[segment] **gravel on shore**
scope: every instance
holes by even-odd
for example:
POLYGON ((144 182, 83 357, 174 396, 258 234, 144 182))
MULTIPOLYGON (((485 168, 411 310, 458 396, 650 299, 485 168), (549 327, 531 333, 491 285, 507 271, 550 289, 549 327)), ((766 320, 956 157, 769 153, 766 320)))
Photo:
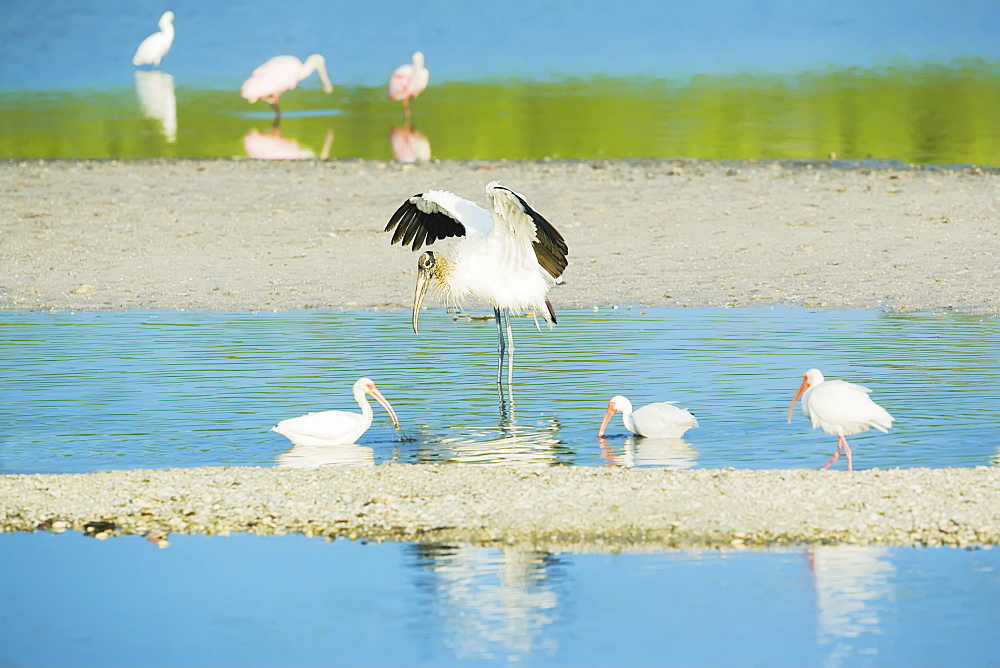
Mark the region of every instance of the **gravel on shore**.
POLYGON ((517 544, 553 551, 604 551, 693 547, 736 548, 810 544, 868 544, 972 547, 1000 544, 1000 468, 870 470, 852 473, 804 470, 720 470, 606 469, 579 467, 504 467, 390 464, 381 466, 296 469, 233 467, 116 471, 81 474, 0 476, 0 527, 3 531, 76 530, 102 537, 115 534, 146 534, 163 541, 169 533, 226 534, 239 531, 271 536, 300 531, 307 536, 392 541, 460 542, 487 545, 517 544))
MULTIPOLYGON (((412 301, 417 254, 391 244, 383 226, 404 198, 434 188, 446 189, 485 205, 484 186, 495 179, 519 192, 565 236, 570 253, 565 282, 549 293, 556 310, 608 305, 689 306, 795 305, 816 308, 872 308, 905 311, 945 309, 971 313, 1000 313, 1000 172, 980 169, 861 168, 781 162, 613 161, 437 162, 413 165, 367 161, 154 160, 150 161, 0 161, 0 309, 120 309, 281 310, 320 307, 355 309, 408 308, 412 301)), ((455 239, 434 245, 446 255, 455 239)))

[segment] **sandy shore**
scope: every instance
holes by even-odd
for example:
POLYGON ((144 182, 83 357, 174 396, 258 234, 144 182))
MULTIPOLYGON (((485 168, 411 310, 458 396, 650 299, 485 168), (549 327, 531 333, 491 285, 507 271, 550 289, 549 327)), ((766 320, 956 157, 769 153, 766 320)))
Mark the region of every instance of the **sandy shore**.
POLYGON ((412 295, 416 256, 390 243, 383 226, 404 197, 432 188, 446 188, 484 204, 483 186, 494 178, 519 191, 565 235, 571 252, 565 283, 550 293, 556 309, 602 305, 718 305, 785 304, 823 308, 952 309, 967 312, 1000 313, 1000 173, 980 170, 851 169, 773 163, 597 162, 437 163, 418 165, 357 161, 267 163, 245 160, 196 161, 0 163, 0 309, 189 309, 408 308, 412 295))
POLYGON ((260 534, 299 532, 312 536, 528 545, 552 551, 695 547, 735 547, 819 543, 973 546, 1000 543, 1000 472, 997 468, 881 470, 859 472, 711 470, 683 471, 545 467, 520 468, 443 465, 384 465, 376 467, 330 467, 315 469, 213 468, 0 477, 0 530, 19 531, 41 528, 99 533, 225 533, 245 531, 260 534))
MULTIPOLYGON (((566 282, 550 293, 556 309, 602 305, 690 306, 784 304, 823 308, 950 309, 973 313, 1000 313, 1000 173, 975 170, 840 169, 823 165, 626 162, 439 163, 409 166, 364 161, 275 163, 223 160, 201 161, 0 163, 0 309, 190 309, 409 308, 417 256, 390 244, 383 225, 405 196, 440 187, 483 202, 482 186, 494 178, 519 191, 564 234, 571 250, 566 282)), ((0 529, 86 530, 88 522, 108 522, 123 533, 243 531, 389 539, 527 543, 548 549, 618 549, 622 547, 745 546, 819 542, 975 545, 1000 543, 1000 481, 997 468, 873 471, 845 474, 813 471, 607 470, 584 468, 520 469, 386 465, 377 467, 304 470, 236 468, 114 472, 55 476, 0 476, 0 529)))

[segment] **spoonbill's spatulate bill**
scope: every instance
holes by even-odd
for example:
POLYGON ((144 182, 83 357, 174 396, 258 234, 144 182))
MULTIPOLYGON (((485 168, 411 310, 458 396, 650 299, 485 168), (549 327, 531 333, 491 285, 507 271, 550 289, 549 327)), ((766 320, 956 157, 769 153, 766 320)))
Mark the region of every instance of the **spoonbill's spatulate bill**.
POLYGON ((134 66, 149 65, 159 67, 161 60, 171 48, 175 33, 173 25, 174 15, 173 11, 165 11, 158 22, 159 31, 145 38, 140 44, 135 53, 132 61, 134 66))
POLYGON ((397 68, 391 75, 387 91, 388 99, 394 101, 402 101, 405 118, 410 119, 409 99, 417 97, 427 86, 429 81, 429 72, 424 66, 424 56, 422 52, 418 51, 412 55, 412 64, 405 64, 397 68))
POLYGON ((242 84, 240 94, 251 103, 261 100, 268 102, 274 108, 276 119, 280 117, 279 98, 280 94, 296 88, 299 82, 316 72, 321 80, 324 92, 328 94, 332 92, 333 88, 327 73, 323 56, 312 53, 304 63, 296 57, 288 55, 275 56, 255 69, 247 80, 242 84))
POLYGON ((494 308, 499 337, 498 384, 502 383, 503 359, 509 348, 508 383, 512 382, 513 364, 513 343, 509 320, 510 314, 527 311, 541 314, 550 327, 556 323, 556 315, 546 295, 552 284, 560 281, 568 263, 568 247, 561 234, 519 194, 494 181, 485 186, 490 208, 485 209, 448 191, 432 190, 407 198, 390 219, 384 231, 393 232, 392 243, 412 244, 412 251, 448 237, 462 237, 455 247, 453 260, 432 251, 423 252, 418 259, 418 274, 413 303, 412 322, 414 331, 418 332, 419 310, 429 285, 434 284, 446 302, 459 307, 468 296, 482 299, 494 308))
POLYGON ((394 410, 372 381, 363 377, 355 382, 353 388, 354 399, 361 409, 361 413, 338 410, 333 410, 311 413, 298 417, 284 420, 275 425, 272 430, 286 437, 295 445, 326 445, 353 444, 369 429, 373 420, 373 411, 365 395, 371 395, 387 410, 396 428, 399 429, 399 422, 394 410))
POLYGON ((788 410, 789 423, 796 403, 802 397, 802 408, 805 415, 811 419, 813 428, 820 427, 827 433, 838 436, 837 450, 834 455, 822 468, 827 469, 838 459, 842 452, 846 453, 848 471, 852 470, 852 453, 845 436, 861 433, 874 428, 886 433, 895 420, 889 413, 870 398, 868 388, 841 380, 826 380, 819 369, 812 368, 803 375, 803 380, 788 410))
POLYGON ((609 402, 598 436, 602 438, 613 415, 621 411, 624 425, 630 432, 640 436, 654 438, 680 438, 688 429, 699 426, 697 420, 688 410, 679 408, 673 404, 677 402, 658 402, 649 404, 633 411, 631 401, 622 395, 615 395, 609 402))

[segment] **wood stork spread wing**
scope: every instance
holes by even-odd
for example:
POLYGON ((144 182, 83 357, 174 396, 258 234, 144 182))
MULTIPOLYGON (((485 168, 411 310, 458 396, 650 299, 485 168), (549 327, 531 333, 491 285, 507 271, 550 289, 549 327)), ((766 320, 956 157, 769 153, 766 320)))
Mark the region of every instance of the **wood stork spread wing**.
POLYGON ((487 193, 491 196, 494 214, 506 225, 506 229, 494 227, 494 215, 472 202, 447 191, 432 190, 407 198, 390 219, 384 231, 394 231, 391 243, 412 244, 412 250, 419 250, 423 244, 431 244, 440 239, 455 236, 487 236, 491 234, 530 234, 533 249, 539 265, 558 282, 567 265, 568 246, 559 232, 517 193, 494 182, 487 187, 487 193))

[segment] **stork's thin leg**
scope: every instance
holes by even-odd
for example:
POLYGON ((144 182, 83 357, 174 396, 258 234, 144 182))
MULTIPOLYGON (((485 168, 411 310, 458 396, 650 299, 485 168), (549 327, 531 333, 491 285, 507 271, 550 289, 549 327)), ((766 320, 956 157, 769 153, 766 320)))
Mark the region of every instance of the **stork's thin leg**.
POLYGON ((502 320, 503 316, 499 308, 495 308, 495 319, 497 324, 498 334, 498 367, 497 382, 498 386, 502 385, 502 377, 504 358, 506 350, 506 342, 504 336, 503 324, 502 320))
POLYGON ((841 439, 844 437, 839 437, 836 451, 832 458, 822 467, 824 470, 829 468, 841 455, 841 439))
POLYGON ((507 349, 508 363, 508 387, 512 388, 514 348, 509 314, 505 317, 506 323, 507 349))

